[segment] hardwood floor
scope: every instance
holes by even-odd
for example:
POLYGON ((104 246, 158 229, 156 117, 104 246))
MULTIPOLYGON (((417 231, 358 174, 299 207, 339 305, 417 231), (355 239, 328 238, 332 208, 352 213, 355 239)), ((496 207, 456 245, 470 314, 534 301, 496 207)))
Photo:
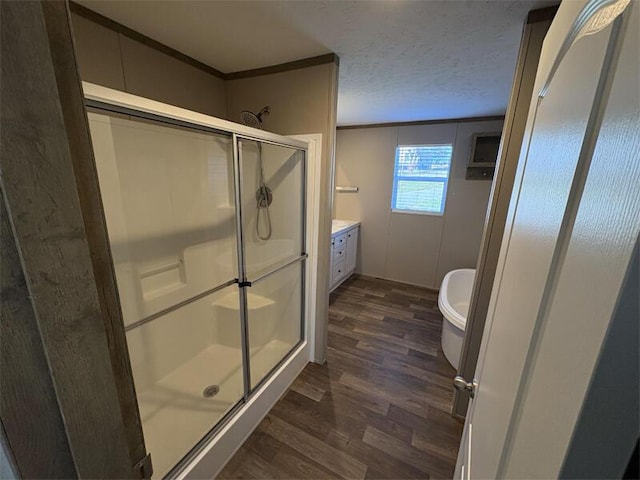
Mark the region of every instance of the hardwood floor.
POLYGON ((309 364, 220 474, 219 479, 292 479, 344 478, 349 479, 452 478, 463 424, 449 415, 452 402, 452 382, 455 372, 443 356, 440 346, 441 316, 437 309, 437 294, 429 290, 378 279, 353 276, 330 296, 328 355, 326 365, 309 364))

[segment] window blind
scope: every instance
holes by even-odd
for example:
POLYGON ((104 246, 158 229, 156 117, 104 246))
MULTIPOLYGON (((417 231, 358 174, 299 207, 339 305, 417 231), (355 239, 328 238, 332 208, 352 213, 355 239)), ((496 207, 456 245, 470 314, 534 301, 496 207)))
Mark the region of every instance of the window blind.
POLYGON ((413 145, 397 146, 396 152, 391 210, 411 212, 443 214, 445 203, 447 186, 451 162, 453 146, 449 144, 441 145, 413 145))

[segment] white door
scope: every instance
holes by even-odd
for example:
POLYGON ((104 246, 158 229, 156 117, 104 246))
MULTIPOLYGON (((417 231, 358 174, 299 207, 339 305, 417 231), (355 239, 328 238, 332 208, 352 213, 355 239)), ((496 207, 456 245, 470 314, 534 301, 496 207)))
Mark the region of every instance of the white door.
POLYGON ((563 2, 546 38, 534 91, 537 97, 533 100, 514 188, 476 374, 476 395, 470 405, 457 464, 455 478, 557 478, 597 357, 608 327, 640 227, 640 188, 639 9, 637 2, 589 1, 563 2), (625 13, 612 22, 614 10, 626 7, 625 13), (592 28, 591 35, 575 35, 592 28))

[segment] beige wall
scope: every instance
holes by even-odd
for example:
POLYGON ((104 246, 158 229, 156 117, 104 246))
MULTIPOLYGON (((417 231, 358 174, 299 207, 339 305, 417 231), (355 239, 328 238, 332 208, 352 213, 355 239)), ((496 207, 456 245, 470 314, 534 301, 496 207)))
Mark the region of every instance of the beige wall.
POLYGON ((361 221, 360 249, 358 271, 364 274, 438 289, 442 279, 448 271, 458 268, 475 268, 481 239, 491 185, 489 181, 465 180, 466 165, 470 151, 472 134, 478 132, 501 131, 502 121, 484 121, 429 125, 351 129, 339 130, 337 134, 336 157, 336 186, 359 186, 359 193, 335 193, 335 218, 361 221), (426 143, 452 143, 454 148, 444 216, 396 213, 390 210, 392 190, 395 149, 398 144, 421 144, 426 143))
POLYGON ((143 44, 76 14, 72 14, 72 21, 77 59, 83 80, 213 116, 225 118, 227 110, 224 80, 143 44))
MULTIPOLYGON (((332 63, 280 73, 226 81, 228 117, 230 121, 239 121, 239 115, 242 110, 258 111, 265 105, 271 106, 271 114, 264 118, 264 129, 284 135, 319 133, 323 135, 321 176, 320 181, 320 203, 323 207, 320 213, 320 229, 318 239, 319 262, 318 279, 316 348, 321 352, 326 351, 326 325, 328 312, 329 263, 331 220, 331 207, 334 175, 333 162, 335 147, 338 66, 332 63)), ((324 353, 315 359, 321 361, 324 353)))

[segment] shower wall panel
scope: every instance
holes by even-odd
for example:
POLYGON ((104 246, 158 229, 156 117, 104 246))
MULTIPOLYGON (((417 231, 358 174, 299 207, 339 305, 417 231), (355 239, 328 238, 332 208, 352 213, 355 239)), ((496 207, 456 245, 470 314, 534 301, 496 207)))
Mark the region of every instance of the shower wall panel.
POLYGON ((90 113, 90 122, 102 190, 109 193, 103 196, 114 261, 116 266, 125 321, 127 325, 223 283, 236 277, 235 209, 233 201, 231 139, 94 113, 90 113))

